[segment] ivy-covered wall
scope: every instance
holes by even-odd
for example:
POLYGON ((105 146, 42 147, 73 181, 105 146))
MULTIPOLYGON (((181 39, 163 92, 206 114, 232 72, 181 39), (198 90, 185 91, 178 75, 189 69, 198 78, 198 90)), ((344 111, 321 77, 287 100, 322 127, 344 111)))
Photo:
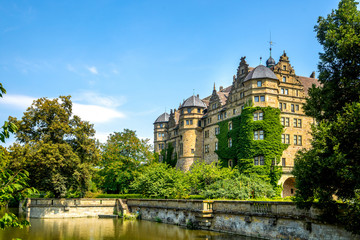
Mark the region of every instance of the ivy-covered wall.
POLYGON ((241 173, 248 174, 255 174, 272 184, 276 188, 278 188, 277 183, 281 176, 282 171, 281 166, 277 166, 279 163, 283 152, 287 147, 289 145, 281 143, 281 135, 283 132, 283 127, 280 122, 280 109, 269 107, 247 107, 242 110, 242 114, 219 123, 220 129, 220 134, 217 135, 218 141, 218 149, 216 152, 224 167, 227 167, 230 159, 234 162, 234 166, 238 166, 241 173), (254 140, 254 131, 258 130, 264 130, 264 140, 254 140), (264 165, 254 165, 254 156, 264 156, 264 165), (254 121, 253 114, 256 112, 263 112, 263 120, 254 121), (232 140, 232 147, 228 147, 230 137, 232 140), (232 122, 232 130, 229 130, 229 123, 232 122))

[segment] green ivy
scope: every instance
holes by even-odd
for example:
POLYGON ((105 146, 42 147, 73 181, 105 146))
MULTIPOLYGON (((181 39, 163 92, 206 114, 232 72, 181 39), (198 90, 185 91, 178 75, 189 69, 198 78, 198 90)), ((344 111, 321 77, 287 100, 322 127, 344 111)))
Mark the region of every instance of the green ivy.
POLYGON ((280 109, 269 107, 247 107, 242 110, 242 114, 224 121, 218 123, 220 130, 220 134, 217 135, 218 141, 218 149, 216 152, 221 160, 223 167, 227 167, 229 160, 234 160, 234 166, 238 166, 240 172, 249 175, 257 175, 264 180, 272 184, 277 193, 280 193, 281 187, 277 185, 282 173, 281 166, 277 166, 284 151, 289 145, 281 143, 281 135, 283 132, 283 127, 280 122, 280 109), (264 140, 254 140, 254 130, 264 130, 264 140), (257 111, 263 111, 263 120, 253 121, 253 113, 257 111), (264 156, 264 165, 254 165, 254 156, 264 156), (232 147, 228 147, 229 138, 232 138, 232 147), (229 130, 229 122, 232 122, 232 130, 229 130), (276 161, 276 166, 272 163, 276 161))

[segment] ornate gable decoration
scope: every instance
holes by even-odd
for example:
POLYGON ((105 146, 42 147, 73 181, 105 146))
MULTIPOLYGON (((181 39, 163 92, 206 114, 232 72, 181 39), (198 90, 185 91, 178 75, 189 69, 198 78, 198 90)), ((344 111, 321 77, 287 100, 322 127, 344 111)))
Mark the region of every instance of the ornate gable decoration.
POLYGON ((281 81, 284 76, 295 84, 301 85, 301 83, 298 79, 295 73, 295 71, 291 64, 290 65, 289 57, 287 56, 285 50, 282 56, 281 55, 279 61, 274 67, 274 73, 279 77, 280 81, 281 81))
POLYGON ((241 57, 239 65, 237 71, 236 79, 239 83, 240 82, 245 78, 249 71, 248 66, 249 68, 249 66, 246 61, 246 56, 242 57, 241 57))
POLYGON ((169 128, 172 128, 176 126, 175 115, 174 117, 175 111, 174 109, 174 113, 172 109, 170 110, 169 123, 169 128))

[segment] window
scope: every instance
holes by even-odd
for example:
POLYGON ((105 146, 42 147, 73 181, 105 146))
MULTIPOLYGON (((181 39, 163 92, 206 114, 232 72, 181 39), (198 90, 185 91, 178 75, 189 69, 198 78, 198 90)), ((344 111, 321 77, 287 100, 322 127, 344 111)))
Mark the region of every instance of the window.
POLYGON ((205 153, 209 153, 209 145, 205 145, 205 153))
POLYGON ((285 75, 282 79, 283 82, 286 82, 286 78, 285 75))
POLYGON ((294 135, 294 145, 298 145, 301 146, 302 144, 302 136, 300 135, 294 135))
POLYGON ((302 121, 303 120, 294 118, 294 127, 296 127, 301 128, 302 126, 302 121))
POLYGON ((291 112, 295 112, 295 109, 294 104, 291 104, 291 112))
POLYGON ((299 105, 296 105, 295 107, 296 111, 299 111, 299 105))
POLYGON ((212 108, 213 110, 216 109, 217 105, 215 102, 213 105, 212 103, 212 108))
POLYGON ((256 130, 258 131, 254 131, 254 140, 263 140, 264 138, 264 131, 262 130, 256 130))
POLYGON ((211 122, 211 120, 210 116, 207 120, 208 124, 212 123, 211 122))
POLYGON ((255 157, 254 158, 254 165, 264 165, 264 156, 257 156, 255 157))
POLYGON ((191 153, 194 153, 195 152, 194 149, 191 149, 191 153))
POLYGON ((189 125, 190 121, 188 120, 186 120, 186 125, 189 125))
POLYGON ((209 130, 205 131, 205 138, 208 138, 209 136, 209 130))
POLYGON ((198 127, 201 127, 201 120, 198 120, 198 127))
POLYGON ((244 106, 241 106, 241 110, 245 109, 244 108, 244 106))
POLYGON ((229 124, 228 129, 231 130, 232 130, 232 122, 229 122, 229 124))
POLYGON ((286 158, 282 158, 282 166, 284 166, 285 168, 286 164, 286 158))
POLYGON ((241 100, 244 96, 244 92, 241 92, 240 95, 241 100))
POLYGON ((237 114, 236 113, 236 109, 233 109, 233 115, 237 114))
POLYGON ((234 165, 233 159, 232 161, 231 158, 228 162, 228 167, 232 168, 234 165))
POLYGON ((160 128, 163 128, 163 124, 160 124, 160 128))
POLYGON ((261 102, 265 102, 265 96, 260 96, 260 100, 261 102))
POLYGON ((183 143, 180 143, 180 155, 184 154, 183 153, 183 143))
POLYGON ((285 118, 285 125, 283 126, 289 127, 289 118, 285 118))
POLYGON ((263 81, 259 80, 257 82, 257 87, 261 87, 262 86, 262 82, 263 81))
POLYGON ((221 114, 218 114, 218 120, 222 119, 221 118, 221 114))
POLYGON ((263 120, 263 112, 256 112, 254 113, 253 114, 253 120, 255 121, 259 120, 263 120))
POLYGON ((283 70, 286 70, 286 65, 283 65, 283 70))
POLYGON ((288 89, 285 89, 285 95, 288 95, 288 89))
POLYGON ((183 126, 184 126, 184 121, 181 121, 180 125, 183 126))
POLYGON ((201 113, 201 109, 199 107, 197 110, 198 113, 201 113))
POLYGON ((191 113, 192 108, 191 110, 191 108, 187 108, 187 112, 190 113, 191 113))
POLYGON ((286 109, 286 103, 283 103, 283 108, 286 109))
POLYGON ((228 146, 229 148, 232 147, 232 139, 230 137, 228 140, 228 146))
POLYGON ((281 94, 284 94, 284 88, 281 88, 281 94))
POLYGON ((300 91, 296 90, 296 96, 299 96, 299 92, 300 91))
POLYGON ((259 102, 259 96, 255 96, 254 99, 255 102, 259 102))
POLYGON ((281 103, 279 103, 279 109, 282 110, 283 108, 283 104, 281 103))
POLYGON ((286 144, 290 144, 290 136, 291 135, 287 134, 285 136, 285 142, 286 144))
POLYGON ((282 134, 281 137, 281 142, 284 143, 285 143, 285 134, 282 134))
POLYGON ((218 149, 218 142, 215 142, 215 151, 219 150, 218 149))
POLYGON ((284 127, 285 123, 285 118, 283 117, 281 117, 281 125, 283 125, 284 127))
POLYGON ((215 135, 218 135, 220 132, 220 128, 219 127, 215 127, 215 135))
POLYGON ((227 112, 224 112, 224 118, 227 118, 227 112))
POLYGON ((158 133, 158 137, 161 137, 161 133, 158 133))
POLYGON ((193 125, 193 120, 190 120, 190 125, 193 125))
POLYGON ((165 135, 166 134, 162 133, 162 137, 165 137, 165 135))

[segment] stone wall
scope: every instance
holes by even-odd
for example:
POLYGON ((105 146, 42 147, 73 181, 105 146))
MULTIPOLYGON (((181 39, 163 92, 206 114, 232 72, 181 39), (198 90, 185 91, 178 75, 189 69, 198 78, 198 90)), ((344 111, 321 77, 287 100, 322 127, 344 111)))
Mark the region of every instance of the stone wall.
POLYGON ((47 199, 33 198, 27 200, 26 205, 26 210, 25 210, 27 217, 36 218, 70 218, 93 217, 98 217, 98 215, 110 215, 114 213, 116 205, 116 199, 88 199, 84 198, 74 199, 47 199))
MULTIPOLYGON (((269 239, 360 239, 360 236, 355 236, 346 231, 341 227, 323 223, 317 220, 319 212, 314 209, 307 211, 296 208, 295 204, 290 202, 233 201, 191 200, 138 199, 129 199, 125 202, 132 213, 138 212, 143 220, 154 221, 185 226, 194 225, 201 229, 233 233, 244 235, 269 239)), ((31 199, 26 203, 28 216, 38 218, 94 217, 96 217, 100 214, 112 214, 116 209, 118 204, 116 199, 31 199)))

